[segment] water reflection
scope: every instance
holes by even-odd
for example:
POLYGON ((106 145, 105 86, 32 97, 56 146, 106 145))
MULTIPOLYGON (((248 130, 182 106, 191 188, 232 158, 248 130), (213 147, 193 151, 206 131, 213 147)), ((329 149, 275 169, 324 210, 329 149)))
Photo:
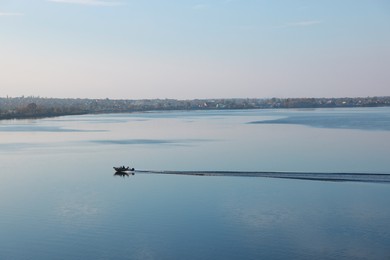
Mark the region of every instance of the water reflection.
POLYGON ((102 130, 90 129, 92 130, 80 129, 66 128, 59 126, 52 126, 32 125, 14 125, 6 126, 8 125, 4 126, 0 126, 0 132, 29 132, 27 133, 36 132, 87 132, 107 132, 107 130, 102 130))
POLYGON ((334 111, 330 112, 326 112, 326 110, 321 110, 321 112, 301 112, 287 115, 287 117, 275 119, 249 122, 249 124, 294 124, 303 125, 320 128, 350 129, 367 130, 375 130, 390 131, 390 116, 387 114, 382 112, 374 111, 370 113, 366 111, 362 112, 357 112, 353 110, 349 110, 342 112, 335 113, 334 111))
POLYGON ((162 145, 166 144, 169 145, 178 145, 178 146, 192 143, 207 142, 211 142, 216 140, 202 139, 126 139, 110 140, 106 139, 108 140, 90 140, 89 142, 100 144, 122 145, 162 145))
POLYGON ((119 176, 125 178, 125 177, 129 177, 131 175, 135 175, 134 171, 133 173, 132 171, 130 174, 126 172, 116 172, 115 171, 114 176, 119 176))

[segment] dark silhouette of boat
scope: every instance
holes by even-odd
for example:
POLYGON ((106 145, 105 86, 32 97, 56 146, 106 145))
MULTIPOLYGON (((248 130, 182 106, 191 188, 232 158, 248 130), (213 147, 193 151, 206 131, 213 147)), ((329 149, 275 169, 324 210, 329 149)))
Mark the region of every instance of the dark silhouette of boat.
POLYGON ((121 173, 129 171, 134 171, 134 168, 133 168, 122 166, 118 167, 113 167, 116 172, 121 173))

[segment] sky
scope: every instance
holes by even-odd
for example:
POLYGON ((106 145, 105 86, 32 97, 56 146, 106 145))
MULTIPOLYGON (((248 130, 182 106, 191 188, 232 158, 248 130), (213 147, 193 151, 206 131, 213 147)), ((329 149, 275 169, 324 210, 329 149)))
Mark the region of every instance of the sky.
POLYGON ((0 97, 35 96, 41 97, 135 99, 165 98, 184 99, 219 98, 352 97, 390 96, 390 1, 385 0, 161 0, 0 0, 0 97))

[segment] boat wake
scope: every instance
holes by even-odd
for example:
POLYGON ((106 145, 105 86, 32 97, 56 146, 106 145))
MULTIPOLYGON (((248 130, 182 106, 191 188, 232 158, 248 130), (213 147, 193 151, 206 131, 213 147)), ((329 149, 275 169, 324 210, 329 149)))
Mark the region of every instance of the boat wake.
POLYGON ((390 183, 390 174, 366 173, 349 173, 329 172, 325 173, 319 172, 288 172, 254 171, 253 172, 247 171, 165 171, 143 170, 135 170, 140 173, 159 174, 189 175, 194 176, 226 176, 249 177, 262 177, 273 178, 296 179, 306 180, 327 181, 342 182, 340 181, 357 182, 367 182, 386 183, 390 183))

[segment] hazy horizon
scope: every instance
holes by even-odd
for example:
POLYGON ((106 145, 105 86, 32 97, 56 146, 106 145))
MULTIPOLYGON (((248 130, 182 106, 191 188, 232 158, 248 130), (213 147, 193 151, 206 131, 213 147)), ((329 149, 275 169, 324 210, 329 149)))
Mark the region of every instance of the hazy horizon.
POLYGON ((104 97, 100 98, 82 97, 55 97, 33 96, 22 95, 20 96, 0 96, 0 98, 9 98, 13 99, 20 98, 31 98, 54 99, 98 99, 105 100, 103 99, 118 100, 155 100, 159 99, 161 100, 165 99, 169 99, 181 101, 190 100, 210 100, 227 99, 225 100, 234 99, 260 99, 258 100, 265 99, 263 100, 272 99, 351 99, 382 98, 390 97, 390 96, 365 96, 367 97, 360 96, 352 97, 348 96, 338 97, 303 97, 305 96, 299 97, 225 97, 223 98, 219 97, 207 98, 209 97, 201 98, 160 98, 114 98, 104 97))
POLYGON ((384 0, 366 1, 310 1, 306 0, 288 1, 222 0, 200 1, 189 0, 185 1, 169 0, 165 1, 95 0, 2 0, 0 4, 0 96, 7 97, 34 96, 60 98, 161 99, 266 98, 296 98, 303 97, 326 98, 390 96, 390 74, 388 70, 390 65, 390 3, 384 0))

